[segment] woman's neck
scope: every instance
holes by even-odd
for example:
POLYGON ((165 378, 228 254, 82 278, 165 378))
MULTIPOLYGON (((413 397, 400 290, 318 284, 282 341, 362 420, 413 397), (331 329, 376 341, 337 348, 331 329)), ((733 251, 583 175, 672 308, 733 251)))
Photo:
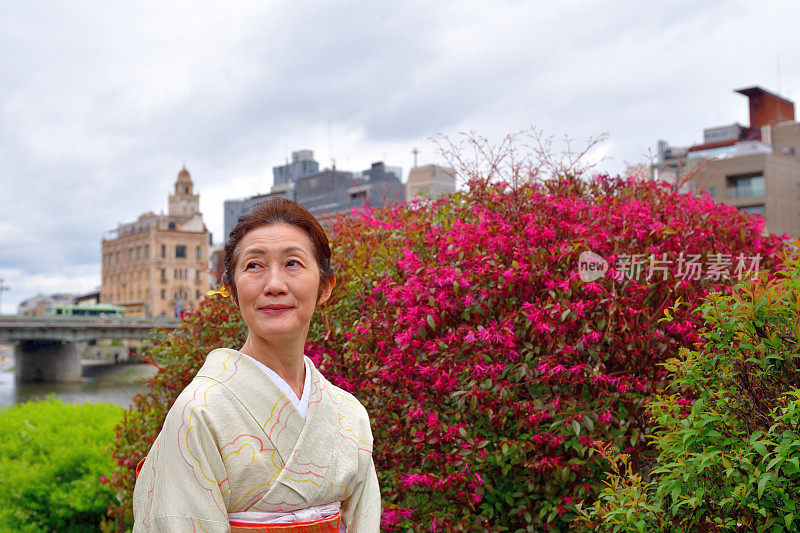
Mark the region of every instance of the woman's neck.
POLYGON ((282 342, 279 347, 268 343, 254 335, 249 335, 240 351, 262 363, 281 377, 292 389, 296 394, 298 398, 302 397, 305 379, 305 363, 303 353, 304 343, 290 343, 282 342))

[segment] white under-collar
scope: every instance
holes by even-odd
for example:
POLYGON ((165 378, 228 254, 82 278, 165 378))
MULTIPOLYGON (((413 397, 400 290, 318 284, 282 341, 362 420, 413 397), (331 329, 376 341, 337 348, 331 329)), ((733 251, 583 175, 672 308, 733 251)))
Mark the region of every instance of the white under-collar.
POLYGON ((247 354, 241 353, 255 363, 291 401, 293 405, 303 419, 305 419, 309 405, 311 384, 311 373, 307 358, 304 355, 305 375, 304 385, 301 399, 299 399, 294 391, 284 379, 266 365, 247 354))

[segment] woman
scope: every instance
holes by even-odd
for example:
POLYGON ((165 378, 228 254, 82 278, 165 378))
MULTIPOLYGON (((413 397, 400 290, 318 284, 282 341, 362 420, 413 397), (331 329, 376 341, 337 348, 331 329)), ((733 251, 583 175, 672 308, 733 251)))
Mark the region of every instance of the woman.
POLYGON ((328 299, 335 284, 327 236, 317 221, 300 204, 276 196, 256 205, 240 217, 224 246, 225 268, 223 283, 248 327, 248 336, 241 349, 220 348, 212 351, 192 382, 183 390, 168 413, 162 429, 141 466, 134 491, 134 531, 319 531, 373 532, 379 530, 380 494, 372 457, 372 437, 367 411, 352 395, 328 383, 303 351, 314 308, 328 299))

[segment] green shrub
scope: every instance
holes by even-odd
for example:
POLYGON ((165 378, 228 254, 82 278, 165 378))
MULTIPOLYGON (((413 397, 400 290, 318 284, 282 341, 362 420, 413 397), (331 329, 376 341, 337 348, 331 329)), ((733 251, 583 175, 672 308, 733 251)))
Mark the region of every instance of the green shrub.
POLYGON ((668 389, 651 403, 651 416, 658 428, 653 439, 660 453, 650 476, 632 472, 626 456, 610 454, 614 472, 598 502, 578 520, 585 526, 602 531, 797 531, 800 527, 800 339, 800 258, 785 259, 785 269, 770 278, 739 284, 730 296, 712 292, 701 308, 707 329, 701 334, 704 344, 695 351, 681 349, 679 357, 664 364, 673 380, 668 389))
POLYGON ((66 404, 51 397, 42 401, 31 401, 12 407, 0 408, 0 503, 0 532, 58 531, 62 532, 97 531, 114 496, 113 490, 101 483, 101 476, 110 472, 113 466, 110 456, 114 425, 120 420, 122 408, 111 404, 66 404))

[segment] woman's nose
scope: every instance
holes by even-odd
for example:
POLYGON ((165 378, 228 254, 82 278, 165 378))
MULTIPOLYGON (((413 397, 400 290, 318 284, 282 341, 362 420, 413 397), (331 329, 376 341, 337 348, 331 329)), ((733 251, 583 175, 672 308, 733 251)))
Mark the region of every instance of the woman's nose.
POLYGON ((264 294, 286 293, 286 285, 284 277, 280 270, 281 269, 266 269, 265 274, 266 278, 264 282, 264 294))

